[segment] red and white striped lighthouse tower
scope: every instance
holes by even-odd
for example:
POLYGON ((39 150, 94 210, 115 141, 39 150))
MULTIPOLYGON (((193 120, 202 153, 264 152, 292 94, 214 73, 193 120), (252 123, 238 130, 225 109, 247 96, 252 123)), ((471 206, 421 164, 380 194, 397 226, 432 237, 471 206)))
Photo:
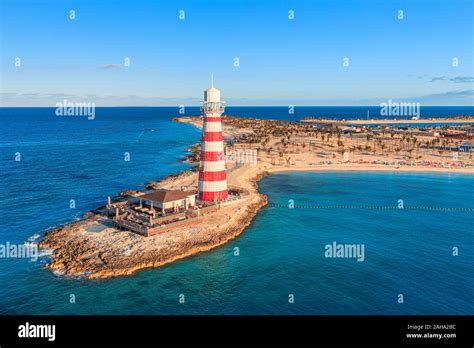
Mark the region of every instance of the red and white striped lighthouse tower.
POLYGON ((220 91, 214 87, 212 81, 212 86, 204 92, 204 100, 201 109, 204 118, 201 142, 201 161, 199 169, 198 199, 207 202, 216 202, 226 200, 228 196, 226 176, 226 168, 222 130, 221 115, 224 111, 225 103, 220 101, 220 91))

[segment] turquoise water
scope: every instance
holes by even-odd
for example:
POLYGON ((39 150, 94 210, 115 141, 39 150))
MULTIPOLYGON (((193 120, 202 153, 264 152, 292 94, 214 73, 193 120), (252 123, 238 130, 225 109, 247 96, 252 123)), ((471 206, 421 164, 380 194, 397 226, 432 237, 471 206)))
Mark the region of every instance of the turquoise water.
MULTIPOLYGON (((0 259, 0 313, 7 314, 473 314, 474 274, 473 212, 463 211, 332 209, 289 209, 270 206, 262 209, 250 227, 240 237, 220 248, 156 269, 142 271, 130 277, 91 281, 58 277, 44 268, 45 259, 35 262, 22 259, 0 259), (365 260, 361 262, 348 258, 333 259, 324 257, 324 246, 333 242, 363 244, 365 248, 365 260), (452 256, 452 247, 459 247, 459 256, 452 256), (404 294, 404 304, 397 303, 398 294, 404 294), (180 293, 185 295, 185 304, 178 303, 180 293), (288 303, 288 294, 294 294, 295 303, 288 303), (75 295, 76 304, 69 303, 71 293, 75 295), (236 246, 241 254, 233 256, 236 246)), ((184 149, 199 138, 199 131, 189 125, 170 122, 170 118, 178 115, 174 108, 109 108, 99 110, 95 121, 77 118, 57 119, 46 109, 1 110, 0 167, 0 203, 2 218, 0 242, 23 243, 31 236, 53 226, 79 218, 86 211, 104 203, 107 195, 128 188, 141 188, 144 183, 189 167, 179 161, 184 149), (21 152, 23 161, 13 162, 14 152, 21 152), (123 152, 131 152, 131 162, 123 161, 123 152), (77 203, 75 210, 68 207, 72 197, 77 203)), ((284 173, 263 178, 260 189, 269 196, 270 203, 286 205, 291 198, 297 205, 354 205, 393 206, 402 198, 406 206, 474 207, 474 179, 471 175, 450 174, 349 173, 284 173)))

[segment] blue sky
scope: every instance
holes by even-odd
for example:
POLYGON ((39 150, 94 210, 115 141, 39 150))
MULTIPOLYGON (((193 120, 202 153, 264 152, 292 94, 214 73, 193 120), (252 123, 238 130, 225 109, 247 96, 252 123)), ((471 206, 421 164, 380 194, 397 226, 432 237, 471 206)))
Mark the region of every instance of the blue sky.
POLYGON ((474 96, 473 21, 473 0, 365 0, 219 1, 192 0, 188 1, 130 0, 116 1, 0 0, 1 6, 1 80, 0 84, 1 106, 48 106, 64 100, 94 102, 98 105, 197 105, 202 98, 202 92, 210 83, 210 74, 214 74, 215 83, 229 105, 369 105, 391 100, 420 102, 424 105, 472 105, 474 96), (179 20, 179 10, 185 10, 185 20, 179 20), (288 20, 288 10, 294 10, 294 20, 288 20), (343 57, 349 57, 349 67, 343 67, 343 57), (76 12, 75 20, 69 20, 69 10, 76 12), (123 67, 125 57, 130 58, 130 67, 123 67), (398 10, 403 10, 404 20, 398 20, 398 10), (14 66, 16 57, 21 58, 21 67, 14 66), (453 57, 458 57, 459 66, 453 67, 453 57), (236 56, 241 64, 238 68, 233 65, 236 56))

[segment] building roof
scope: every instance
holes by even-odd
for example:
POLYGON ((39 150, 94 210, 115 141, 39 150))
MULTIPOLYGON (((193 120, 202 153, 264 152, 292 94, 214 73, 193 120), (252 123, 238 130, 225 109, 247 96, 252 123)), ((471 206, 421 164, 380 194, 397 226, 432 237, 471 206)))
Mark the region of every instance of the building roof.
POLYGON ((194 193, 184 191, 176 190, 158 190, 154 192, 153 192, 140 196, 137 197, 137 198, 149 200, 156 202, 164 203, 169 202, 181 200, 194 195, 194 193))

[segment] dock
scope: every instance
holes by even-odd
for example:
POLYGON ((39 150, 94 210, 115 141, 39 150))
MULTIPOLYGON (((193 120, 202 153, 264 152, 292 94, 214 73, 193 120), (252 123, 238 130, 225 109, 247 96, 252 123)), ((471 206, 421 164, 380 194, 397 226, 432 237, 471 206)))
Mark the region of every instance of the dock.
POLYGON ((363 120, 359 119, 353 120, 346 120, 324 119, 309 117, 307 117, 299 121, 302 123, 329 125, 352 126, 377 125, 381 125, 385 124, 389 125, 404 124, 402 125, 409 124, 474 124, 474 117, 464 118, 436 118, 414 119, 375 119, 363 120))

